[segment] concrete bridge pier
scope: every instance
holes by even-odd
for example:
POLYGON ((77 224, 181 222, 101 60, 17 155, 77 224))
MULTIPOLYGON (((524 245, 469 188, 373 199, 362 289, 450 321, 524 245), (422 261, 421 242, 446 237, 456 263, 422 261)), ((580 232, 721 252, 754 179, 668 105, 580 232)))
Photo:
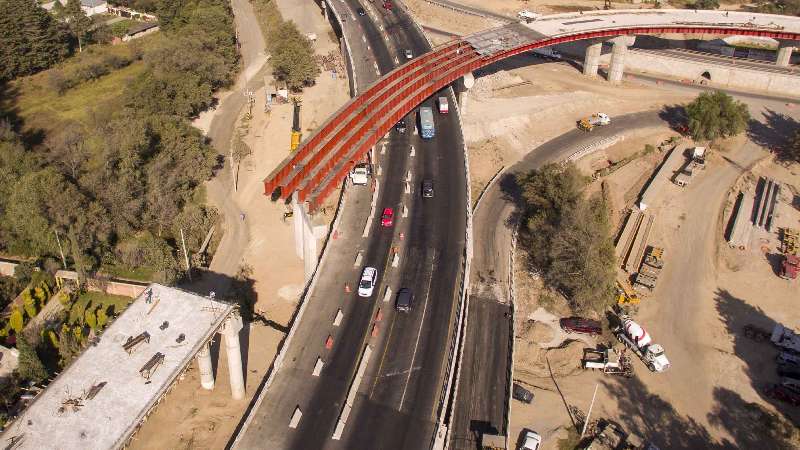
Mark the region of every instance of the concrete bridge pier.
POLYGON ((210 341, 202 346, 197 354, 197 358, 201 383, 202 387, 207 390, 213 390, 215 383, 210 350, 210 341))
POLYGON ((632 45, 635 41, 635 36, 620 36, 611 40, 613 45, 608 75, 608 81, 614 84, 619 84, 622 80, 624 73, 624 62, 628 47, 632 45))
POLYGON ((317 259, 317 241, 312 224, 311 219, 304 206, 297 202, 295 196, 293 196, 292 203, 294 229, 295 247, 297 256, 304 261, 304 274, 306 282, 311 277, 316 267, 317 259))
POLYGON ((790 64, 791 57, 794 49, 798 42, 785 40, 780 40, 777 55, 776 61, 776 65, 780 67, 788 67, 790 64))
POLYGON ((239 338, 239 332, 243 327, 242 318, 237 314, 232 314, 226 320, 222 329, 222 332, 225 344, 230 380, 232 398, 238 400, 244 399, 245 391, 241 350, 239 338))
POLYGON ((597 77, 603 42, 598 40, 591 40, 585 51, 585 57, 583 67, 583 74, 590 78, 595 78, 597 77))

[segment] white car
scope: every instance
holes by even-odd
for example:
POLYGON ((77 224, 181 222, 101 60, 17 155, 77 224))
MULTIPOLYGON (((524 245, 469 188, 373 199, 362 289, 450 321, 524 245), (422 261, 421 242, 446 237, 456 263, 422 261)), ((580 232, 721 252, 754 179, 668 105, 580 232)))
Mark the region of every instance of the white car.
POLYGON ((537 433, 532 431, 527 431, 524 437, 523 444, 520 450, 538 450, 540 446, 542 440, 541 436, 537 433))
POLYGON ((376 284, 377 276, 377 269, 373 267, 365 267, 362 272, 361 279, 359 284, 358 295, 361 297, 368 297, 372 296, 376 284))

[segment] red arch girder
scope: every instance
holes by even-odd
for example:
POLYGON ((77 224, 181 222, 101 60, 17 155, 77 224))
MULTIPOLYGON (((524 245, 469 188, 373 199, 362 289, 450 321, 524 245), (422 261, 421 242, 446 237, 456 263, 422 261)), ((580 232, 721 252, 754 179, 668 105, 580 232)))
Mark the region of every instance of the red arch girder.
MULTIPOLYGON (((670 33, 736 35, 767 37, 779 39, 800 40, 800 34, 778 31, 713 27, 661 26, 651 27, 634 27, 577 33, 535 41, 482 59, 463 67, 459 66, 460 72, 448 73, 446 69, 439 67, 434 68, 428 75, 436 78, 433 84, 424 90, 428 95, 415 95, 412 102, 402 102, 403 107, 399 117, 403 116, 432 94, 467 73, 506 58, 534 49, 562 43, 594 38, 611 37, 622 35, 641 35, 670 33)), ((335 187, 337 180, 341 181, 347 172, 347 163, 342 165, 324 186, 318 186, 311 200, 312 208, 316 208, 335 187)), ((383 120, 367 137, 366 141, 356 151, 353 155, 360 157, 389 130, 394 122, 383 120)), ((308 188, 323 181, 328 172, 336 166, 337 161, 325 165, 326 170, 312 176, 314 182, 300 192, 305 201, 309 192, 308 188)), ((421 83, 415 81, 411 86, 419 88, 421 83)), ((386 76, 391 77, 401 69, 398 69, 386 76)), ((409 89, 403 89, 404 93, 409 89)))
POLYGON ((312 151, 316 151, 317 146, 334 131, 342 126, 342 120, 359 111, 369 99, 392 83, 405 75, 421 69, 425 65, 435 64, 438 59, 446 56, 448 52, 455 50, 461 43, 457 41, 452 41, 439 46, 437 51, 428 53, 406 64, 375 82, 363 93, 346 104, 335 113, 305 142, 297 149, 295 153, 281 162, 265 180, 265 191, 272 192, 284 178, 291 174, 292 166, 300 164, 312 151))
MULTIPOLYGON (((352 135, 362 128, 361 122, 366 120, 371 116, 365 111, 358 111, 363 113, 353 115, 345 124, 345 116, 339 117, 341 120, 337 132, 322 145, 298 173, 292 174, 292 178, 306 179, 319 163, 331 155, 331 150, 341 145, 341 140, 346 136, 352 135)), ((416 77, 427 75, 426 69, 441 60, 447 60, 455 51, 455 45, 443 48, 440 53, 433 58, 429 58, 430 63, 416 65, 416 70, 409 70, 402 73, 398 72, 391 72, 398 75, 393 78, 409 79, 416 77)), ((382 91, 372 96, 370 105, 379 104, 396 95, 396 89, 402 87, 401 83, 396 82, 397 86, 388 86, 382 91)), ((297 184, 289 184, 283 186, 287 196, 297 184)), ((281 183, 277 183, 273 187, 277 187, 281 183)))

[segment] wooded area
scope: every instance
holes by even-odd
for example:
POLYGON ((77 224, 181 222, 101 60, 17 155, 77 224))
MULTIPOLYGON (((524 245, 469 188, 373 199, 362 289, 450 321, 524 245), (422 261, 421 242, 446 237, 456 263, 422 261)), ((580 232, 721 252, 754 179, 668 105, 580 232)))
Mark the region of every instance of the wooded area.
POLYGON ((588 183, 588 178, 582 175, 573 163, 563 166, 550 164, 526 174, 518 176, 517 182, 521 188, 524 205, 523 219, 520 235, 520 246, 528 253, 530 270, 541 273, 546 284, 566 296, 572 309, 578 312, 593 310, 601 312, 613 297, 614 281, 614 251, 608 207, 604 198, 599 194, 586 198, 583 192, 588 183))
MULTIPOLYGON (((54 69, 47 73, 50 87, 62 94, 75 86, 91 83, 135 61, 145 66, 119 93, 106 101, 88 104, 87 120, 64 119, 57 127, 33 130, 15 113, 16 105, 5 99, 0 128, 0 253, 44 259, 46 268, 56 268, 64 262, 84 276, 102 267, 128 269, 144 266, 152 268, 154 280, 171 284, 184 272, 176 253, 182 228, 185 234, 187 247, 197 249, 216 219, 216 212, 206 207, 202 183, 210 178, 217 163, 216 152, 188 120, 213 103, 212 92, 231 83, 239 61, 230 6, 225 0, 162 0, 156 3, 164 36, 147 46, 129 45, 129 54, 93 58, 89 54, 76 69, 54 69)), ((19 0, 0 0, 4 6, 19 0)), ((4 90, 18 87, 6 85, 4 90)))

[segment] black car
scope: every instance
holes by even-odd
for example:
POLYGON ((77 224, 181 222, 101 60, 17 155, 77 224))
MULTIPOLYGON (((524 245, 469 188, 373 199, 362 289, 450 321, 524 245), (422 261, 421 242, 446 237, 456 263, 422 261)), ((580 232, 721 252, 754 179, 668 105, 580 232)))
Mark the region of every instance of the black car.
POLYGON ((395 126, 395 130, 399 132, 400 133, 404 133, 406 130, 406 123, 404 119, 402 119, 398 121, 395 126))
POLYGON ((434 194, 433 183, 433 181, 429 179, 425 179, 422 183, 422 196, 425 198, 433 198, 434 194))
POLYGON ((366 11, 361 7, 360 6, 357 10, 358 15, 360 16, 364 16, 366 15, 366 11))
POLYGON ((512 397, 517 400, 525 403, 530 404, 534 398, 534 394, 529 391, 516 383, 514 383, 512 390, 512 397))
POLYGON ((400 311, 406 312, 410 311, 413 303, 414 296, 411 290, 407 288, 401 288, 398 292, 395 305, 397 310, 400 311))

